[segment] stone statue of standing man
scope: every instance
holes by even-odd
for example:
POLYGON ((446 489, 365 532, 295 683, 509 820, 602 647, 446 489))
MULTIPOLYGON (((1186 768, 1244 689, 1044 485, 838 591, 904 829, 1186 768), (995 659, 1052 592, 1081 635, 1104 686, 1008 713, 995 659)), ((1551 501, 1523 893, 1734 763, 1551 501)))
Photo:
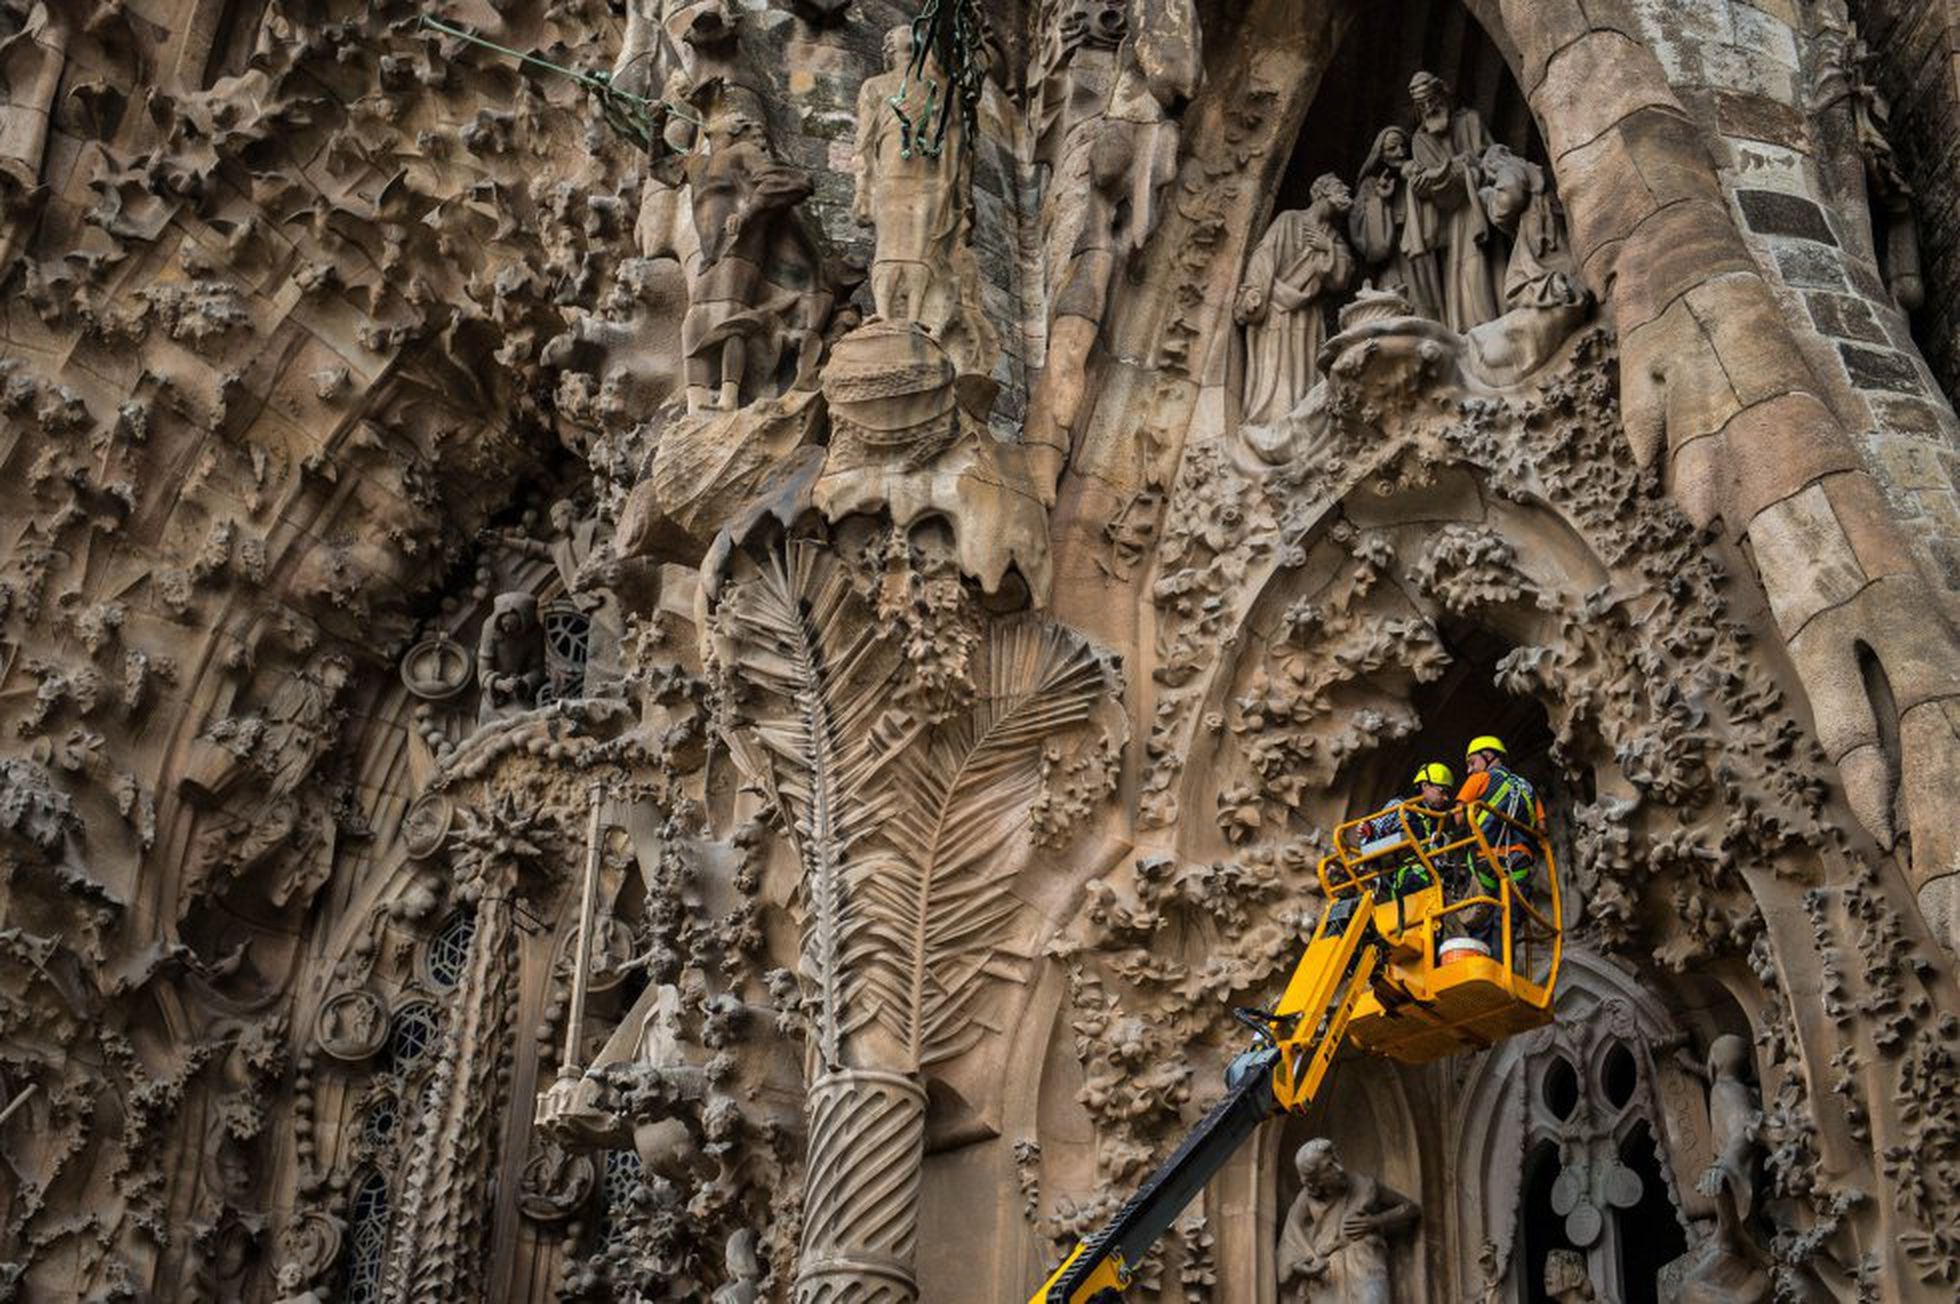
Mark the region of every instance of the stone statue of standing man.
POLYGON ((1505 261, 1498 232, 1488 219, 1480 198, 1480 160, 1492 142, 1478 113, 1454 104, 1447 84, 1427 71, 1415 74, 1409 86, 1418 121, 1410 135, 1409 204, 1403 250, 1412 260, 1437 259, 1443 324, 1464 332, 1500 316, 1505 261))
POLYGON ((854 215, 860 225, 875 228, 875 246, 869 280, 876 315, 884 320, 917 322, 936 338, 962 374, 985 374, 991 369, 995 335, 978 306, 978 272, 969 246, 971 153, 958 100, 943 87, 945 79, 929 58, 925 74, 942 86, 935 93, 926 79, 909 73, 915 52, 912 28, 903 23, 887 31, 884 43, 886 70, 863 83, 857 101, 854 215), (941 140, 939 114, 947 115, 941 140))
POLYGON ((1420 1213, 1412 1202, 1369 1177, 1344 1170, 1331 1141, 1317 1137, 1301 1147, 1295 1158, 1302 1189, 1287 1212, 1276 1257, 1282 1304, 1391 1304, 1393 1296, 1387 1246, 1388 1235, 1413 1225, 1420 1213))

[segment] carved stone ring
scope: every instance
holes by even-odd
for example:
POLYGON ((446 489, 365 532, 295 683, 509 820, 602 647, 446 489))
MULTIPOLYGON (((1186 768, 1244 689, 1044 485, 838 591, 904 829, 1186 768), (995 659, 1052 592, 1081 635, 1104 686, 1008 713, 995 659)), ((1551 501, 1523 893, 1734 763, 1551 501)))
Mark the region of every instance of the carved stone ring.
POLYGON ((400 675, 409 692, 426 701, 440 702, 455 698, 469 686, 473 671, 471 657, 463 646, 445 634, 437 633, 413 646, 404 656, 400 668, 400 675))

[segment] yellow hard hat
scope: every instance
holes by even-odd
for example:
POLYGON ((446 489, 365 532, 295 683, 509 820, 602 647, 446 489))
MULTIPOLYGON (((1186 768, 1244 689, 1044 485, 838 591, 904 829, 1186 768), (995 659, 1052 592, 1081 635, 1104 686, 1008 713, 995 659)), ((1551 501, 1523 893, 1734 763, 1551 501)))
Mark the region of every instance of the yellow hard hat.
POLYGON ((1454 774, 1447 765, 1439 762, 1433 762, 1420 767, 1414 777, 1414 784, 1433 783, 1447 788, 1455 785, 1454 774))
POLYGON ((1484 751, 1493 751, 1501 755, 1506 754, 1506 749, 1502 740, 1495 736, 1485 735, 1473 739, 1466 748, 1465 757, 1484 751))

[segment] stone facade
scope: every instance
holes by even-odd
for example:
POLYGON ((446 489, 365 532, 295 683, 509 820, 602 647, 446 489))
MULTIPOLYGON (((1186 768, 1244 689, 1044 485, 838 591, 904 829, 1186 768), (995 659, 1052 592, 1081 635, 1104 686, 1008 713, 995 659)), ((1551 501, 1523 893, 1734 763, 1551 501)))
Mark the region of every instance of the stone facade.
POLYGON ((1163 1300, 1946 1300, 1960 1281, 1960 822, 1959 218, 1957 14, 1949 0, 933 0, 922 12, 880 0, 4 0, 0 5, 0 1256, 0 1300, 947 1302, 1023 1299, 1219 1098, 1244 1006, 1271 1006, 1324 905, 1314 869, 1336 825, 1406 794, 1409 774, 1494 731, 1545 798, 1565 895, 1566 959, 1552 1026, 1421 1067, 1348 1055, 1312 1112, 1269 1123, 1164 1237, 1136 1296, 1163 1300))

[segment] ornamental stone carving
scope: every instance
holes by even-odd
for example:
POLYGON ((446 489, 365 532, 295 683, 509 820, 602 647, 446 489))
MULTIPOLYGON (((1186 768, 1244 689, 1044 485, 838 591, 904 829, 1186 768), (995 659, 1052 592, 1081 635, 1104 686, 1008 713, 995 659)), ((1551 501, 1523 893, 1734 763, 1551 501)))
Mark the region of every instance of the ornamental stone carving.
POLYGON ((1101 1225, 1217 1102, 1249 1009, 1270 1009, 1325 905, 1315 867, 1337 829, 1492 732, 1545 799, 1568 927, 1555 1023, 1420 1070, 1345 1055, 1312 1112, 1268 1125, 1161 1236, 1132 1295, 1174 1299, 1950 1301, 1960 1277, 1960 823, 1960 429, 1954 84, 1933 1, 1570 0, 1042 0, 384 3, 0 0, 0 1293, 0 1298, 319 1304, 1024 1300, 1074 1240, 1101 1225))

